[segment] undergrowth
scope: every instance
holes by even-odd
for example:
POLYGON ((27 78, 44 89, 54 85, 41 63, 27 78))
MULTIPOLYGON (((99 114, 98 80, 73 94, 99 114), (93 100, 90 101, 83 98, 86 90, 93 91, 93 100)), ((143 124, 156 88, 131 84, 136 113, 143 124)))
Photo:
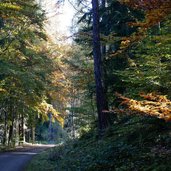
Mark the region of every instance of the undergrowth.
POLYGON ((124 116, 117 121, 114 125, 109 128, 103 138, 99 140, 96 132, 92 130, 88 133, 84 134, 81 138, 72 142, 67 143, 64 145, 56 147, 46 152, 35 157, 30 164, 27 169, 27 171, 95 171, 167 171, 171 170, 171 124, 155 118, 138 116, 124 116))

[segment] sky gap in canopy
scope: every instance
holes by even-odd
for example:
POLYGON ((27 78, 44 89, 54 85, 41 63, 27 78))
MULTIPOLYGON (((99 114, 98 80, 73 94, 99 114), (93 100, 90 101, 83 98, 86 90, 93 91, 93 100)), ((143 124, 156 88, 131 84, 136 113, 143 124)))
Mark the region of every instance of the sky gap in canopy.
POLYGON ((45 10, 47 19, 45 23, 46 23, 45 28, 49 35, 54 38, 55 42, 57 42, 61 41, 61 38, 64 37, 68 37, 71 35, 70 28, 72 25, 72 19, 74 15, 75 11, 71 4, 66 0, 63 2, 65 3, 58 3, 58 0, 36 0, 44 10, 45 10))

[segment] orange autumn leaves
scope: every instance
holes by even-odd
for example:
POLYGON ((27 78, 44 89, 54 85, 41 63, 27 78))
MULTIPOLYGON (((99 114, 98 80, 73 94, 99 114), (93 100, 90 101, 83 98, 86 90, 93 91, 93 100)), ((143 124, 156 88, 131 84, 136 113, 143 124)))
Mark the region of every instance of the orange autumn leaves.
POLYGON ((117 98, 120 102, 120 104, 118 108, 114 108, 114 110, 113 112, 126 114, 133 115, 131 114, 148 115, 153 116, 158 118, 163 119, 166 121, 171 121, 171 102, 166 96, 158 95, 154 94, 156 93, 152 93, 146 94, 142 93, 139 95, 145 99, 141 101, 134 100, 126 97, 125 97, 120 94, 116 93, 117 98))
POLYGON ((155 25, 160 22, 167 17, 170 13, 171 15, 171 1, 169 0, 135 0, 123 0, 122 2, 133 8, 144 11, 145 13, 145 20, 143 22, 131 23, 132 24, 136 26, 145 27, 143 28, 148 28, 155 25))
POLYGON ((144 39, 147 35, 147 30, 156 25, 160 25, 160 22, 164 21, 170 14, 171 16, 171 1, 169 0, 120 0, 120 2, 126 5, 131 8, 142 11, 144 14, 144 20, 138 21, 138 20, 134 22, 129 22, 128 25, 132 27, 136 27, 138 28, 136 32, 130 36, 128 37, 123 37, 121 43, 120 49, 117 53, 112 55, 113 56, 117 55, 118 53, 122 53, 126 51, 128 48, 144 39))

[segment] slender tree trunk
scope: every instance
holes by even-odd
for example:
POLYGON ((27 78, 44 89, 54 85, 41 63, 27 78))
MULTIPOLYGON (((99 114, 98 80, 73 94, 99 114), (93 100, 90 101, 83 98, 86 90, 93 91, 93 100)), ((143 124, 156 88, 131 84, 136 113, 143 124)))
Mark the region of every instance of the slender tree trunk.
POLYGON ((32 133, 32 144, 36 143, 35 142, 35 126, 33 124, 31 129, 32 133))
POLYGON ((25 136, 24 123, 24 114, 23 113, 18 117, 20 118, 19 131, 19 143, 20 145, 24 143, 25 141, 25 136))
POLYGON ((3 142, 4 147, 6 145, 7 137, 7 113, 8 112, 4 111, 4 129, 3 142))
POLYGON ((100 37, 99 20, 99 4, 98 0, 92 0, 93 14, 93 48, 94 66, 94 71, 96 86, 96 99, 98 115, 99 129, 100 134, 102 134, 105 129, 108 125, 107 119, 105 114, 104 111, 107 110, 106 107, 106 102, 105 97, 103 84, 102 79, 102 67, 101 52, 100 37))
POLYGON ((13 106, 12 108, 12 103, 10 107, 11 119, 11 124, 9 128, 9 133, 8 142, 8 146, 13 145, 13 141, 14 131, 14 127, 15 113, 13 106))
POLYGON ((16 119, 16 123, 15 126, 16 130, 15 135, 15 145, 17 145, 18 147, 19 143, 19 119, 17 115, 16 119))

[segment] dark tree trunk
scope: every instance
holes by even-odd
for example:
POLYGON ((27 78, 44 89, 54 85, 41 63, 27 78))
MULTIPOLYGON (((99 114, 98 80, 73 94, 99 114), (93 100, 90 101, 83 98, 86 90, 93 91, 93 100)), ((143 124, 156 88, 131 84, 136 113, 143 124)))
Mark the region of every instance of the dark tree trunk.
POLYGON ((9 147, 12 141, 13 135, 13 122, 12 120, 12 125, 10 125, 9 130, 8 144, 9 147))
MULTIPOLYGON (((105 102, 106 103, 105 106, 107 110, 108 108, 108 101, 107 97, 108 87, 108 83, 106 79, 107 77, 107 72, 105 63, 106 59, 106 45, 105 42, 102 46, 101 44, 101 52, 102 56, 101 54, 102 62, 102 78, 104 85, 104 89, 105 99, 106 97, 105 102)), ((104 10, 106 7, 106 0, 101 0, 101 8, 104 10)), ((105 16, 103 14, 102 19, 102 23, 105 19, 105 16)))
POLYGON ((3 140, 3 144, 5 147, 7 140, 7 113, 8 112, 4 111, 4 129, 3 140))
POLYGON ((11 125, 9 127, 9 133, 8 142, 8 146, 12 145, 16 145, 12 143, 14 143, 14 140, 13 142, 14 134, 14 127, 15 113, 14 107, 13 107, 11 103, 9 109, 11 116, 11 125))
POLYGON ((104 89, 102 79, 102 65, 101 52, 100 37, 99 20, 99 5, 98 0, 92 0, 93 14, 93 49, 94 65, 94 69, 96 88, 96 99, 98 115, 99 128, 100 134, 103 133, 103 132, 108 125, 107 118, 104 112, 106 109, 107 111, 106 104, 107 104, 105 98, 104 89))

